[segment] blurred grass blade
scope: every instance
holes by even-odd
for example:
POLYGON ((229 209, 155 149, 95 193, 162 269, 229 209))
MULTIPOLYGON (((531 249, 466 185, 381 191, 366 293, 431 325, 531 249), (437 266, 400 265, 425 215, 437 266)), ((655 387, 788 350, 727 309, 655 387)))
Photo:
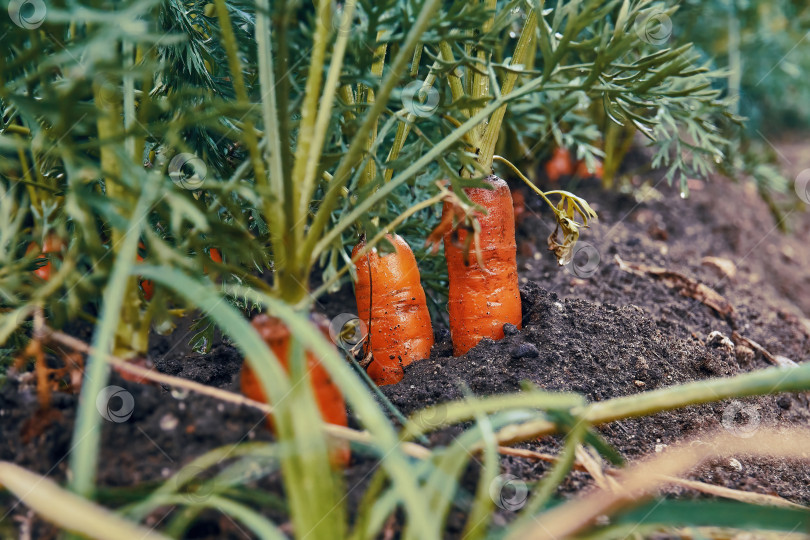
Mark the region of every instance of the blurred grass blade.
MULTIPOLYGON (((593 426, 628 418, 634 418, 689 406, 720 401, 731 398, 739 398, 810 390, 810 363, 806 363, 790 369, 774 367, 734 376, 692 382, 633 395, 614 398, 580 407, 574 408, 571 413, 582 418, 593 426)), ((548 420, 538 420, 528 422, 521 426, 511 426, 499 433, 500 444, 522 440, 557 432, 557 424, 548 420)))
POLYGON ((547 392, 539 390, 533 390, 527 392, 481 397, 469 397, 463 400, 436 405, 422 409, 412 415, 409 422, 403 429, 403 437, 412 438, 441 427, 472 419, 477 415, 504 411, 512 409, 569 410, 578 406, 584 406, 586 402, 584 398, 578 394, 568 393, 547 392))
MULTIPOLYGON (((423 518, 429 514, 427 504, 418 487, 416 478, 401 448, 399 437, 352 368, 340 357, 335 348, 320 332, 316 331, 307 319, 282 301, 252 289, 232 286, 229 291, 268 309, 271 314, 280 318, 295 338, 307 343, 308 350, 314 353, 342 392, 348 402, 360 415, 363 423, 372 435, 382 459, 381 464, 397 487, 397 493, 411 519, 423 537, 430 537, 431 525, 423 518)), ((153 266, 139 266, 138 271, 143 277, 164 284, 201 309, 229 336, 246 355, 251 367, 255 367, 263 385, 267 388, 277 383, 263 369, 260 363, 271 361, 270 352, 264 343, 241 315, 208 286, 196 281, 173 269, 153 266)), ((318 476, 315 471, 305 470, 303 474, 314 476, 314 486, 329 480, 318 476)), ((314 492, 319 493, 322 487, 314 492)))
POLYGON ((100 438, 100 423, 102 419, 96 408, 96 399, 106 385, 110 368, 104 360, 113 348, 132 269, 135 263, 140 232, 146 224, 146 216, 158 191, 159 175, 148 175, 130 219, 128 228, 117 250, 117 256, 110 276, 104 291, 101 313, 93 335, 94 352, 87 361, 86 371, 81 391, 72 441, 72 450, 69 457, 69 467, 73 475, 69 485, 73 491, 86 496, 92 495, 95 484, 100 438))
POLYGON ((227 459, 236 459, 244 456, 259 457, 268 459, 276 456, 275 445, 263 442, 252 442, 235 445, 225 445, 209 451, 199 456, 179 469, 158 488, 147 497, 137 503, 125 509, 125 515, 136 521, 140 521, 161 504, 160 500, 166 497, 177 493, 189 482, 195 479, 196 474, 215 466, 227 459))
POLYGON ((146 540, 165 540, 167 537, 155 531, 137 525, 126 520, 107 509, 91 502, 64 489, 51 480, 8 462, 0 462, 0 484, 46 520, 65 530, 79 533, 91 538, 118 540, 125 538, 136 538, 146 540))
POLYGON ((662 453, 646 459, 624 470, 614 477, 619 487, 594 489, 573 500, 567 501, 538 516, 527 519, 510 531, 508 539, 551 539, 578 535, 591 528, 599 516, 609 516, 624 509, 634 507, 656 494, 661 486, 667 484, 667 476, 682 476, 709 459, 738 455, 807 461, 807 448, 810 444, 810 430, 795 427, 781 430, 761 428, 745 439, 723 431, 711 437, 701 435, 699 445, 692 441, 685 441, 671 446, 662 453))
POLYGON ((483 462, 480 473, 475 498, 467 519, 462 537, 466 540, 477 540, 485 538, 495 503, 490 493, 491 486, 500 471, 499 456, 497 450, 497 443, 494 430, 488 416, 479 412, 476 416, 476 426, 480 433, 483 443, 483 462))
POLYGON ((180 506, 187 505, 196 509, 212 509, 217 510, 239 521, 255 533, 258 538, 272 540, 284 540, 288 538, 276 525, 258 512, 245 505, 217 495, 207 495, 202 501, 183 495, 175 495, 166 497, 161 500, 161 506, 180 506))
POLYGON ((642 523, 646 525, 681 527, 726 527, 734 529, 781 531, 803 533, 810 531, 810 511, 805 510, 754 505, 739 502, 702 500, 656 500, 629 511, 613 517, 611 521, 615 525, 642 523))

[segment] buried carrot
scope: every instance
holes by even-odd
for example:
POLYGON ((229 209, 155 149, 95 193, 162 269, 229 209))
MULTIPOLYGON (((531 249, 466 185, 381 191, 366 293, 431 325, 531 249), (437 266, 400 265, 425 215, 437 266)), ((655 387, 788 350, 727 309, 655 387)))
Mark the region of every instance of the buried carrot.
MULTIPOLYGON (((500 339, 504 337, 503 325, 508 322, 520 328, 522 316, 517 272, 514 209, 509 187, 504 180, 492 175, 484 180, 494 189, 478 188, 468 188, 464 191, 472 202, 484 208, 487 214, 476 213, 479 224, 480 259, 476 257, 475 249, 470 248, 471 232, 461 227, 456 232, 458 242, 454 240, 452 230, 444 234, 445 254, 449 279, 449 322, 455 357, 462 355, 485 338, 500 339)), ((448 220, 453 210, 451 202, 445 202, 443 210, 443 221, 448 220)))
MULTIPOLYGON (((417 360, 428 358, 434 341, 432 327, 418 268, 413 252, 404 239, 397 235, 387 235, 387 239, 393 244, 395 251, 380 256, 376 248, 356 261, 357 269, 357 282, 355 286, 355 295, 360 319, 364 321, 369 333, 365 354, 371 353, 372 359, 367 369, 369 376, 379 385, 393 384, 402 380, 404 367, 417 360)), ((352 251, 353 259, 366 244, 362 240, 352 251)))
MULTIPOLYGON (((324 422, 343 426, 347 426, 347 414, 344 399, 340 391, 314 353, 306 351, 306 367, 317 403, 324 422)), ((289 372, 289 361, 291 341, 291 335, 289 330, 280 319, 264 314, 260 314, 252 319, 252 325, 275 355, 285 370, 289 372)), ((269 402, 258 379, 246 362, 241 373, 241 390, 248 398, 265 403, 269 402)), ((338 466, 346 466, 350 459, 350 451, 347 441, 336 441, 330 451, 332 463, 338 466)), ((329 337, 328 324, 324 318, 313 315, 313 321, 322 333, 329 337)), ((268 426, 274 431, 273 418, 268 416, 268 426)))

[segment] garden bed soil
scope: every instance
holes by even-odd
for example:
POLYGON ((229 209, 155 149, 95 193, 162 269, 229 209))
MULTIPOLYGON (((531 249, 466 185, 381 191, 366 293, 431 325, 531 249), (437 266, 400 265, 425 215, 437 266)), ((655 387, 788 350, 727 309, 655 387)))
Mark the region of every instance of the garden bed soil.
MULTIPOLYGON (((713 331, 729 338, 733 331, 760 344, 768 352, 802 362, 809 357, 810 343, 810 247, 807 242, 810 218, 806 212, 789 215, 794 234, 781 235, 769 210, 750 186, 720 179, 707 183, 694 183, 689 201, 661 182, 648 191, 646 201, 629 194, 602 191, 594 180, 567 187, 593 203, 600 219, 581 236, 598 256, 599 263, 577 273, 558 266, 545 246, 552 221, 549 212, 527 192, 528 215, 518 228, 519 264, 524 314, 523 329, 497 342, 486 340, 461 358, 452 358, 448 330, 439 327, 431 358, 409 366, 401 383, 384 388, 384 393, 406 414, 425 406, 461 397, 466 388, 477 396, 516 391, 527 380, 545 389, 578 392, 593 402, 697 380, 728 376, 771 366, 762 353, 744 345, 730 345, 713 331), (660 267, 688 276, 714 289, 734 306, 733 314, 726 317, 655 278, 623 271, 615 261, 616 256, 627 262, 660 267), (730 278, 703 257, 723 258, 733 263, 737 273, 730 278)), ((255 410, 165 388, 126 381, 113 372, 110 383, 126 388, 136 400, 132 416, 125 422, 103 424, 98 478, 108 505, 123 503, 128 486, 155 486, 192 459, 216 447, 251 440, 270 440, 262 415, 255 410)), ((0 389, 0 457, 64 482, 78 396, 56 392, 48 422, 33 420, 38 407, 31 381, 12 377, 0 389)), ((728 415, 728 401, 603 425, 598 431, 628 459, 640 458, 684 438, 699 438, 735 423, 748 430, 752 417, 728 415)), ((738 456, 736 463, 718 459, 693 472, 690 477, 707 483, 780 496, 797 503, 810 504, 810 468, 809 464, 738 456)), ((191 334, 182 328, 169 338, 156 336, 149 355, 160 371, 236 391, 242 357, 228 344, 218 341, 209 355, 194 354, 186 344, 191 334)), ((810 420, 810 402, 806 393, 743 400, 761 426, 807 425, 810 420)), ((207 511, 189 532, 188 538, 246 538, 241 528, 223 515, 207 511)), ((19 505, 3 521, 0 534, 30 525, 36 538, 47 538, 56 532, 19 505)), ((346 474, 351 506, 358 501, 375 463, 356 454, 346 474)), ((503 471, 533 483, 549 468, 547 463, 506 456, 501 459, 503 471)), ((569 497, 594 484, 588 473, 574 471, 562 484, 559 495, 569 497)), ((320 304, 329 316, 344 312, 351 292, 347 288, 320 304)), ((518 445, 545 453, 559 450, 559 438, 549 437, 518 445)), ((280 492, 281 480, 276 472, 260 481, 261 487, 280 492)), ((449 429, 431 435, 434 443, 447 442, 456 431, 449 429)), ((464 522, 455 511, 447 534, 452 537, 464 522)), ((475 490, 475 467, 468 468, 463 487, 475 490)), ((665 494, 690 497, 703 495, 679 488, 668 488, 665 494)), ((0 501, 7 510, 17 502, 6 494, 0 501)), ((168 518, 162 513, 149 517, 153 524, 168 518)))

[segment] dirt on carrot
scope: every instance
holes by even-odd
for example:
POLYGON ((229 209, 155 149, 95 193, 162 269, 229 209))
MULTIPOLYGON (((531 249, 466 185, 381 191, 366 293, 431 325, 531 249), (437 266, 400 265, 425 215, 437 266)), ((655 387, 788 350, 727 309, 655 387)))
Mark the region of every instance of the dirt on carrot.
MULTIPOLYGON (((515 224, 513 201, 507 183, 494 175, 485 180, 493 188, 470 188, 465 191, 471 201, 486 209, 487 214, 479 213, 481 266, 474 250, 469 248, 468 236, 470 232, 462 228, 445 235, 444 242, 449 281, 448 305, 451 334, 456 355, 462 355, 484 338, 499 339, 504 336, 503 325, 508 323, 521 327, 521 310, 516 259, 515 224)), ((444 207, 445 214, 452 211, 447 202, 444 207)))
MULTIPOLYGON (((368 334, 366 352, 372 356, 366 372, 379 385, 392 384, 401 380, 404 367, 415 361, 429 357, 434 340, 432 326, 416 261, 412 251, 404 239, 397 235, 387 235, 387 240, 391 242, 395 251, 382 255, 376 248, 356 261, 357 279, 355 286, 355 297, 360 319, 365 323, 368 334)), ((363 248, 366 243, 361 241, 352 252, 353 259, 363 248)))

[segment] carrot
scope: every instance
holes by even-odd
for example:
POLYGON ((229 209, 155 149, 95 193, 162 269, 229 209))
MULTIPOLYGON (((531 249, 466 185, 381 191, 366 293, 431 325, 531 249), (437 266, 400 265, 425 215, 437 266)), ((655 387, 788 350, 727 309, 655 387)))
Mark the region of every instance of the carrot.
MULTIPOLYGON (((488 214, 477 214, 480 227, 481 267, 473 250, 464 248, 465 243, 469 247, 469 231, 462 229, 457 230, 458 243, 454 241, 452 231, 444 234, 445 254, 449 278, 449 321, 455 356, 460 356, 485 338, 500 339, 504 337, 503 324, 510 323, 520 327, 522 316, 518 281, 516 257, 515 226, 512 197, 505 181, 493 175, 484 180, 495 189, 477 188, 467 188, 465 192, 472 202, 484 208, 488 214)), ((446 202, 442 214, 447 215, 453 211, 450 203, 446 202)))
MULTIPOLYGON (((221 253, 218 248, 212 247, 209 250, 209 257, 213 262, 218 263, 222 263, 222 257, 221 253)), ((208 274, 208 267, 204 263, 203 268, 204 274, 208 274)))
MULTIPOLYGON (((369 332, 366 354, 371 353, 372 360, 367 369, 369 376, 379 385, 395 384, 402 379, 404 367, 418 360, 428 358, 434 341, 432 327, 418 268, 413 252, 404 239, 397 235, 387 235, 387 239, 393 244, 395 251, 381 256, 375 248, 357 261, 357 282, 355 286, 355 295, 360 319, 364 321, 369 332)), ((366 242, 362 241, 352 251, 353 259, 364 246, 366 242)))
MULTIPOLYGON (((57 254, 61 252, 63 247, 63 242, 56 234, 50 233, 45 238, 39 257, 44 257, 45 255, 50 253, 57 254)), ((52 266, 49 259, 45 264, 34 270, 34 274, 46 281, 50 279, 52 270, 52 266)), ((32 241, 26 249, 26 255, 40 250, 39 245, 32 241)))
POLYGON ((526 208, 525 197, 523 192, 519 191, 512 192, 513 205, 514 219, 516 227, 521 223, 526 216, 526 208))
MULTIPOLYGON (((344 398, 326 370, 312 352, 306 351, 307 369, 322 418, 324 422, 343 426, 347 426, 347 415, 344 398)), ((291 334, 282 321, 277 318, 264 314, 260 314, 252 319, 252 325, 276 356, 285 370, 289 371, 289 360, 291 341, 291 334)), ((258 379, 246 362, 241 373, 241 390, 248 398, 267 403, 267 398, 258 379)), ((350 450, 347 442, 341 441, 334 446, 331 453, 332 462, 336 465, 346 466, 350 459, 350 450)), ((317 318, 313 317, 314 321, 324 335, 329 336, 328 323, 321 317, 317 318)), ((273 418, 268 416, 268 427, 274 431, 273 418)))
POLYGON ((558 147, 553 152, 552 156, 546 164, 545 167, 547 177, 553 182, 557 181, 563 176, 569 176, 574 173, 574 168, 569 150, 564 148, 558 147))
MULTIPOLYGON (((141 288, 144 294, 144 298, 148 301, 153 297, 154 291, 154 283, 150 280, 141 280, 140 283, 141 288)), ((138 262, 144 262, 144 258, 139 252, 135 255, 138 262)), ((139 242, 139 251, 146 249, 143 242, 139 242)))
MULTIPOLYGON (((156 383, 149 379, 117 367, 113 367, 113 370, 117 372, 124 380, 140 384, 149 385, 155 385, 156 383)), ((151 370, 155 370, 154 364, 150 359, 143 357, 136 357, 128 360, 129 363, 151 370)))
POLYGON ((209 251, 209 256, 213 262, 218 263, 222 263, 222 257, 221 253, 218 248, 212 247, 209 251))
POLYGON ((578 161, 576 166, 575 175, 581 178, 589 178, 594 177, 600 179, 603 177, 603 166, 601 160, 596 160, 596 164, 594 172, 592 173, 588 170, 587 166, 584 160, 578 161))

